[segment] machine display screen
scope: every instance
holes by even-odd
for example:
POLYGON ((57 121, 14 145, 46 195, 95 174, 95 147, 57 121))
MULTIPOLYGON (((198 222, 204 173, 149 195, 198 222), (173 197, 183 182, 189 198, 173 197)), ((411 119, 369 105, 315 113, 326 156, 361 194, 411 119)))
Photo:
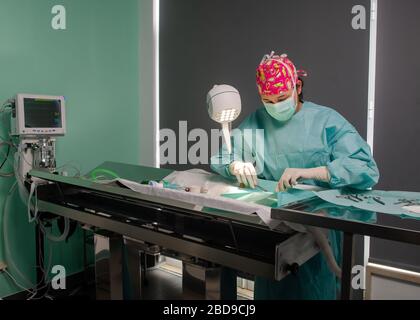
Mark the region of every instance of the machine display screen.
POLYGON ((26 128, 62 128, 61 105, 61 100, 51 100, 31 98, 24 98, 24 118, 26 128))

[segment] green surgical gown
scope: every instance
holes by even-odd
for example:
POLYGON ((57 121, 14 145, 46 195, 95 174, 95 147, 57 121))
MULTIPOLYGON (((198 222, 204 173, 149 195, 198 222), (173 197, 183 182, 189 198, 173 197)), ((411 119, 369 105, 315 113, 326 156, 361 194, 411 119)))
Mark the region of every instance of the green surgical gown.
MULTIPOLYGON (((374 186, 379 178, 379 172, 368 145, 349 122, 335 110, 309 102, 304 102, 300 111, 295 114, 290 120, 284 123, 277 121, 268 114, 264 108, 259 109, 247 117, 232 133, 232 154, 228 153, 225 144, 218 153, 211 158, 211 168, 216 172, 228 178, 236 179, 229 174, 228 167, 233 160, 253 162, 256 168, 259 178, 278 181, 286 168, 310 168, 322 166, 326 166, 331 176, 329 183, 307 180, 302 182, 309 184, 315 184, 331 188, 351 187, 357 189, 364 190, 374 186)), ((319 253, 301 266, 297 275, 289 275, 280 281, 272 281, 257 277, 255 284, 255 299, 332 299, 336 298, 337 279, 330 271, 323 256, 319 253)), ((329 239, 337 260, 341 262, 341 236, 339 232, 330 231, 329 239)))

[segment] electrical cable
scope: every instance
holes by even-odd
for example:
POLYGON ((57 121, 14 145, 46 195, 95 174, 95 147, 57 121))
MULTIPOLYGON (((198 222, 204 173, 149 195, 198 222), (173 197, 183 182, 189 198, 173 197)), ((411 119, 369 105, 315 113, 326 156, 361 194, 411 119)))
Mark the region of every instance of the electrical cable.
POLYGON ((41 269, 43 272, 43 276, 39 283, 35 285, 31 283, 17 266, 14 261, 11 257, 9 241, 7 228, 8 220, 8 216, 7 212, 9 199, 13 194, 17 185, 16 181, 9 190, 8 194, 3 207, 3 241, 5 248, 6 258, 7 262, 12 269, 14 269, 18 276, 28 284, 26 288, 15 278, 8 272, 9 278, 10 276, 16 286, 23 289, 31 294, 27 299, 33 299, 38 291, 44 288, 50 284, 46 284, 38 289, 38 287, 46 278, 47 273, 50 270, 52 261, 52 248, 50 245, 47 267, 45 271, 42 267, 41 269))
POLYGON ((15 100, 13 99, 9 99, 3 103, 0 107, 0 113, 3 113, 6 109, 6 107, 13 107, 15 102, 15 100))
POLYGON ((38 208, 37 189, 37 183, 36 181, 32 181, 29 194, 27 205, 27 212, 29 224, 37 220, 38 214, 38 208), (35 202, 33 210, 33 216, 32 218, 31 209, 31 204, 32 197, 35 193, 35 202))
MULTIPOLYGON (((13 138, 9 132, 10 142, 3 138, 0 146, 5 144, 9 145, 7 151, 5 158, 0 165, 1 170, 9 158, 11 147, 17 148, 13 167, 14 172, 10 173, 0 173, 0 177, 7 177, 16 176, 16 182, 10 187, 3 205, 2 216, 3 214, 3 241, 5 258, 11 269, 14 270, 17 276, 26 283, 26 287, 19 281, 7 270, 5 270, 7 274, 16 286, 26 291, 31 294, 27 299, 39 299, 44 297, 48 291, 41 298, 34 298, 39 290, 50 285, 47 283, 39 288, 43 281, 47 279, 47 273, 50 270, 52 261, 52 246, 50 245, 46 269, 43 268, 44 261, 44 257, 40 257, 41 264, 34 267, 42 269, 42 278, 39 283, 34 286, 30 280, 28 280, 21 270, 17 266, 12 257, 9 240, 8 227, 8 211, 9 201, 18 186, 20 195, 23 202, 28 199, 28 193, 25 187, 24 178, 19 176, 19 161, 21 158, 30 166, 32 165, 27 160, 24 153, 23 145, 14 143, 13 138)), ((37 183, 31 183, 31 196, 27 202, 29 214, 30 217, 31 198, 35 193, 34 218, 30 220, 39 223, 42 234, 46 235, 48 239, 55 241, 61 241, 67 238, 70 227, 69 219, 65 220, 65 229, 62 235, 58 237, 54 237, 48 233, 42 223, 38 218, 37 193, 37 183)), ((10 99, 0 106, 0 113, 2 116, 2 120, 4 120, 4 114, 8 106, 13 108, 14 100, 10 99)), ((77 172, 81 171, 76 168, 77 172)))
MULTIPOLYGON (((26 277, 23 273, 17 266, 15 262, 12 257, 10 249, 9 237, 8 232, 8 211, 9 199, 14 193, 18 184, 17 180, 10 188, 4 203, 3 208, 3 242, 5 251, 5 257, 8 264, 27 285, 28 288, 35 288, 41 284, 45 277, 46 272, 44 271, 43 279, 39 283, 35 285, 29 280, 26 277)), ((51 266, 52 254, 52 247, 49 256, 49 261, 47 266, 47 270, 49 270, 51 266)), ((65 239, 67 236, 64 232, 62 236, 53 240, 58 240, 65 239)), ((69 228, 68 225, 65 231, 68 233, 69 228)), ((34 292, 32 289, 31 293, 33 294, 34 292)), ((43 229, 41 226, 41 230, 44 231, 43 229)))
MULTIPOLYGON (((4 159, 0 165, 0 170, 1 170, 7 161, 9 157, 10 153, 11 146, 13 146, 11 142, 3 141, 4 142, 0 142, 0 146, 5 145, 7 145, 8 146, 6 154, 4 159)), ((6 173, 1 173, 0 171, 0 177, 10 177, 14 176, 14 172, 6 173)))
POLYGON ((17 287, 18 287, 32 294, 35 293, 30 289, 28 289, 26 288, 17 281, 15 277, 13 277, 13 275, 6 269, 2 271, 6 273, 4 274, 7 274, 17 287))
MULTIPOLYGON (((40 266, 36 266, 38 267, 42 270, 43 274, 41 279, 35 288, 36 292, 32 295, 29 297, 27 297, 27 300, 39 300, 43 298, 47 295, 49 288, 50 283, 47 282, 47 275, 48 275, 51 268, 52 258, 52 247, 50 244, 48 256, 48 261, 46 269, 43 268, 44 262, 44 258, 41 253, 41 251, 40 250, 38 254, 41 262, 40 266), (41 296, 40 297, 36 297, 36 295, 40 289, 41 290, 48 287, 47 291, 41 296), (45 282, 43 286, 39 288, 39 285, 43 282, 45 282)), ((39 233, 38 238, 40 241, 41 235, 39 233)))
POLYGON ((68 236, 70 229, 70 219, 66 217, 67 218, 64 218, 65 225, 64 230, 60 236, 55 236, 51 233, 53 232, 48 232, 46 228, 41 221, 37 220, 37 224, 38 222, 41 230, 48 239, 54 242, 61 242, 65 240, 68 236))
MULTIPOLYGON (((8 146, 6 154, 4 159, 0 165, 0 170, 2 169, 8 158, 10 153, 10 144, 8 144, 8 146)), ((5 143, 3 142, 1 143, 0 144, 1 145, 5 143)))
POLYGON ((26 278, 26 277, 22 272, 17 266, 12 257, 9 240, 8 230, 7 225, 8 227, 8 208, 9 200, 15 191, 18 184, 17 180, 10 188, 3 205, 2 216, 3 214, 3 241, 5 256, 6 260, 8 264, 17 274, 20 278, 26 282, 26 287, 32 287, 34 286, 32 282, 26 278))

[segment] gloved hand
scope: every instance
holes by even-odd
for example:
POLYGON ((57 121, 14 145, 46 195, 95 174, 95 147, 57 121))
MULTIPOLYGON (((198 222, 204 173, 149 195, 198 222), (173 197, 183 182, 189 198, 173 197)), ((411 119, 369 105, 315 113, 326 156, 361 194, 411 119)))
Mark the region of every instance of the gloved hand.
POLYGON ((311 179, 326 182, 330 182, 330 175, 327 168, 325 166, 321 167, 311 168, 306 169, 300 168, 287 168, 284 172, 277 185, 276 192, 283 191, 296 185, 299 179, 311 179))
POLYGON ((240 184, 242 183, 246 186, 253 188, 258 184, 257 179, 257 174, 253 164, 248 162, 246 163, 239 161, 233 161, 229 166, 229 170, 232 175, 236 176, 237 179, 240 184))

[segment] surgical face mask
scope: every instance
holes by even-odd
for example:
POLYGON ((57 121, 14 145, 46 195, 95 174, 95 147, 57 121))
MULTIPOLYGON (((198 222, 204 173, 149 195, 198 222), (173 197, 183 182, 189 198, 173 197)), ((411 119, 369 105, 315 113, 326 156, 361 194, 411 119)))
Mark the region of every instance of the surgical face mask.
POLYGON ((294 114, 296 109, 296 103, 295 98, 296 90, 294 90, 292 96, 284 100, 274 104, 265 102, 263 102, 267 112, 275 119, 282 122, 288 121, 294 114))

